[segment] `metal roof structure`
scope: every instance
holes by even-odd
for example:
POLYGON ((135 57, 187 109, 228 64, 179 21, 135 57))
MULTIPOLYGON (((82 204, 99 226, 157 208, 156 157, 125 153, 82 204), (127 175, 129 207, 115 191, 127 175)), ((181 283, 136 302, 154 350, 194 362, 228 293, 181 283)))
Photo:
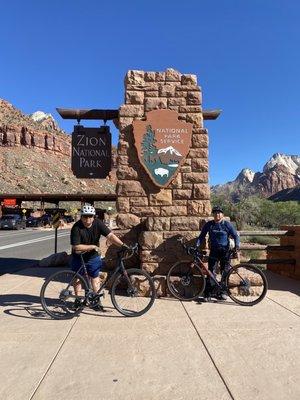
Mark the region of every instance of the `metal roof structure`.
POLYGON ((76 201, 87 202, 91 203, 97 201, 116 201, 117 195, 113 193, 101 194, 88 194, 84 193, 76 194, 45 194, 47 193, 41 194, 20 193, 16 194, 0 194, 0 203, 5 199, 16 199, 18 204, 24 201, 38 201, 57 204, 61 201, 76 201))

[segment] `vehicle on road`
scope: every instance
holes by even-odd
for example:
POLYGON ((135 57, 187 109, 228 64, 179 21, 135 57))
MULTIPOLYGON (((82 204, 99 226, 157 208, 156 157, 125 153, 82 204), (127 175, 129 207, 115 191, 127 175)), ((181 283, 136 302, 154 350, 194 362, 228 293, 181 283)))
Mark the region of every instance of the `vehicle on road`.
POLYGON ((42 222, 40 217, 35 217, 31 216, 27 218, 26 222, 26 226, 29 227, 40 227, 42 226, 42 222))
POLYGON ((51 224, 51 216, 49 214, 45 214, 40 217, 42 226, 46 226, 51 224))
POLYGON ((231 266, 228 272, 223 276, 215 278, 213 274, 204 263, 207 259, 206 252, 202 251, 195 247, 189 246, 183 243, 183 239, 181 237, 179 240, 188 255, 193 257, 193 261, 177 261, 170 269, 167 276, 167 286, 172 295, 180 300, 185 301, 198 300, 204 291, 206 283, 205 275, 214 281, 214 291, 211 297, 220 298, 222 293, 226 293, 233 301, 240 305, 247 306, 252 306, 260 302, 266 296, 268 285, 266 277, 259 267, 254 265, 244 264, 240 264, 235 266, 231 266))
POLYGON ((16 214, 9 214, 2 216, 0 220, 0 229, 12 229, 16 230, 21 229, 25 229, 26 227, 26 221, 20 215, 16 214))
POLYGON ((109 288, 112 302, 114 306, 122 315, 131 317, 140 316, 147 312, 152 306, 155 300, 156 294, 153 280, 147 272, 137 268, 133 268, 125 269, 123 260, 128 258, 137 253, 138 244, 126 249, 122 249, 117 252, 117 263, 115 268, 110 277, 102 283, 98 292, 93 292, 84 260, 81 252, 81 267, 78 272, 67 270, 57 272, 48 278, 43 285, 41 289, 41 303, 44 310, 48 315, 55 319, 67 319, 77 315, 82 311, 85 306, 93 308, 100 298, 104 293, 104 288, 109 288), (79 285, 82 289, 80 294, 75 294, 75 289, 79 285))
POLYGON ((66 223, 70 223, 74 222, 74 218, 72 216, 68 215, 64 215, 63 218, 63 219, 66 223))

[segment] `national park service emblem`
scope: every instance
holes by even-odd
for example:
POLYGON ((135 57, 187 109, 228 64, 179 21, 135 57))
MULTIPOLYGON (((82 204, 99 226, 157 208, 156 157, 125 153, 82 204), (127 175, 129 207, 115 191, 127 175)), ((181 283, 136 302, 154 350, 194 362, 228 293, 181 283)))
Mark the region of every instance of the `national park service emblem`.
POLYGON ((139 159, 155 185, 162 187, 166 187, 175 176, 179 168, 183 163, 187 155, 191 145, 192 129, 192 124, 178 120, 178 112, 171 110, 156 110, 146 113, 146 121, 136 120, 133 123, 133 129, 134 137, 139 159))

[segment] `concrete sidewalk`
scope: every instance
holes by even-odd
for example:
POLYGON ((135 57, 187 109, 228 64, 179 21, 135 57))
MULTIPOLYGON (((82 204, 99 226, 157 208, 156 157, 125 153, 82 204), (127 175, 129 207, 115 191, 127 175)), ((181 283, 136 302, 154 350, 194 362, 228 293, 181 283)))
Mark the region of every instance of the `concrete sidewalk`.
POLYGON ((184 303, 171 299, 159 299, 147 314, 138 318, 124 318, 112 308, 109 296, 104 300, 109 312, 102 314, 87 309, 76 319, 65 321, 54 321, 46 317, 39 304, 39 293, 44 274, 49 275, 53 269, 28 269, 17 275, 5 275, 0 278, 1 309, 0 318, 0 399, 11 400, 55 400, 59 398, 105 400, 199 399, 216 400, 283 399, 296 400, 300 399, 300 283, 269 273, 268 277, 270 289, 265 300, 255 307, 241 307, 229 301, 222 303, 184 303))

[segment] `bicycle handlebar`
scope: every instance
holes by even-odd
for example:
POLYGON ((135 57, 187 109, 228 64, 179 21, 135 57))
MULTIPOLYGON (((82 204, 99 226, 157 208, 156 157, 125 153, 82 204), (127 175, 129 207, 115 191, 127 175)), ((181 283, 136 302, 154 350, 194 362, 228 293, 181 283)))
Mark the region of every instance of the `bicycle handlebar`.
MULTIPOLYGON (((180 238, 176 240, 179 241, 186 252, 189 255, 193 256, 194 258, 198 258, 201 260, 208 258, 207 253, 205 250, 200 250, 199 248, 192 246, 187 246, 185 242, 183 237, 180 238)), ((237 258, 236 251, 231 249, 230 250, 230 259, 237 258)))
POLYGON ((127 246, 127 248, 122 248, 118 251, 117 252, 118 257, 126 258, 127 259, 131 257, 138 252, 139 245, 140 244, 136 243, 135 244, 131 246, 127 246))
POLYGON ((179 241, 184 249, 188 255, 195 256, 193 257, 198 258, 202 259, 206 256, 207 252, 199 249, 197 247, 191 246, 187 246, 185 242, 183 237, 180 238, 176 240, 179 241))

